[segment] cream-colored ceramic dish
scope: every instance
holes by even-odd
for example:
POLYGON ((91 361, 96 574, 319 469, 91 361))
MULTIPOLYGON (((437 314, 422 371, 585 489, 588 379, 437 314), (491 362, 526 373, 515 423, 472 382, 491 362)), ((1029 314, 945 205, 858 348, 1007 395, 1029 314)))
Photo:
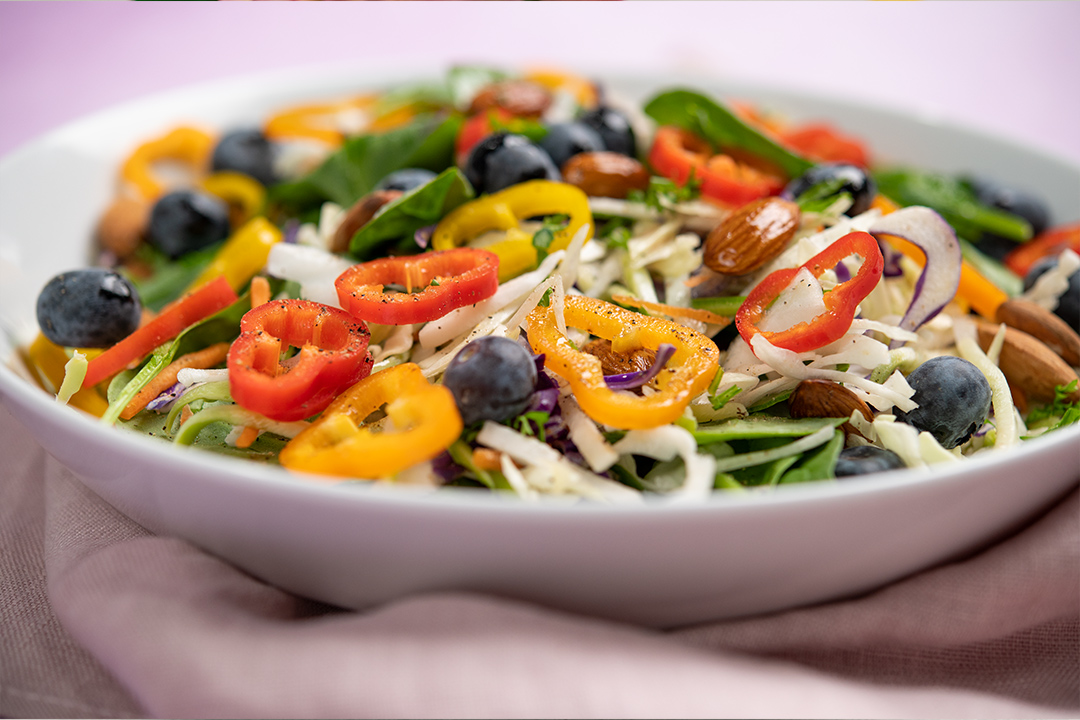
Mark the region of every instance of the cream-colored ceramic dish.
MULTIPOLYGON (((241 79, 167 93, 100 113, 42 137, 0 163, 0 395, 47 449, 105 499, 153 531, 183 537, 267 581, 297 593, 345 607, 363 608, 410 594, 443 590, 487 592, 593 615, 661 627, 769 611, 860 593, 942 561, 964 555, 1021 525, 1069 491, 1080 478, 1080 427, 1008 451, 934 472, 901 472, 875 478, 792 487, 766 494, 720 495, 695 508, 651 503, 641 507, 538 505, 466 490, 421 494, 396 487, 308 485, 277 469, 179 448, 102 426, 58 404, 11 369, 15 344, 33 336, 35 296, 49 276, 88 263, 90 228, 112 194, 117 163, 136 141, 185 120, 220 127, 257 120, 288 102, 337 96, 370 85, 356 69, 325 73, 297 72, 241 79)), ((757 101, 798 118, 828 118, 870 141, 878 156, 947 171, 980 171, 1043 193, 1060 221, 1080 219, 1080 171, 1070 165, 1001 140, 882 110, 787 94, 717 86, 696 78, 612 81, 621 96, 633 99, 675 83, 757 101)))

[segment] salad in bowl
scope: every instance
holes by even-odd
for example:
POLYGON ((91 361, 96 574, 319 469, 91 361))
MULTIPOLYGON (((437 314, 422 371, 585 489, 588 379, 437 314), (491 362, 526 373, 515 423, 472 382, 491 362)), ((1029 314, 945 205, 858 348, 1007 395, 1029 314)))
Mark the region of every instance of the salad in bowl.
POLYGON ((761 107, 682 87, 659 90, 640 104, 622 102, 601 83, 561 71, 510 72, 463 66, 432 82, 276 108, 258 123, 224 128, 180 124, 152 137, 133 137, 95 231, 96 264, 59 273, 42 286, 35 306, 40 333, 20 353, 35 381, 73 409, 152 440, 282 466, 299 483, 391 483, 432 488, 465 487, 532 500, 551 496, 630 504, 651 497, 699 503, 712 496, 969 462, 1057 432, 1079 420, 1080 230, 1076 217, 1054 218, 1041 199, 1014 187, 1010 178, 948 175, 877 158, 873 144, 835 124, 794 122, 761 107))

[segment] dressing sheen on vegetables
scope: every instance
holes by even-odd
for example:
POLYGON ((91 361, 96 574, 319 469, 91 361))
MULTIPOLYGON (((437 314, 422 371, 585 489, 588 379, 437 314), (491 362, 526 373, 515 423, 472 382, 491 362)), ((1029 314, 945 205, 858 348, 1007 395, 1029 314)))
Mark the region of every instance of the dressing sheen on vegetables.
POLYGON ((639 502, 648 496, 684 501, 803 482, 870 482, 881 474, 998 452, 1080 420, 1080 337, 1068 323, 1080 272, 1076 226, 1058 226, 1038 198, 1000 178, 968 178, 876 163, 871 139, 854 137, 838 124, 803 124, 739 102, 682 88, 659 91, 639 107, 621 103, 600 84, 569 73, 460 67, 431 82, 301 107, 281 107, 255 127, 175 128, 157 137, 132 137, 113 206, 102 208, 100 269, 71 271, 45 285, 38 305, 42 333, 26 352, 42 385, 77 410, 154 439, 283 466, 300 482, 372 481, 509 493, 530 501, 550 494, 611 503, 639 502), (1016 275, 1040 263, 1043 278, 1016 275))

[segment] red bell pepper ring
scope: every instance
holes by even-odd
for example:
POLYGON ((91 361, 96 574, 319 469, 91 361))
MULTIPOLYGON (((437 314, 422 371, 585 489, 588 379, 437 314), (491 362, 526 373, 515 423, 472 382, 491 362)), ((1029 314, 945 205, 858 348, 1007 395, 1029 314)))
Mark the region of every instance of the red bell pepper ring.
POLYGON ((685 185, 693 178, 701 183, 701 192, 703 197, 727 206, 738 207, 762 197, 778 194, 784 187, 783 179, 746 165, 725 154, 713 154, 709 144, 703 139, 681 128, 670 126, 663 126, 657 129, 648 160, 654 170, 681 186, 685 185))
POLYGON ((498 288, 499 257, 494 253, 480 248, 461 247, 409 256, 389 257, 354 265, 339 276, 335 284, 341 306, 356 318, 380 324, 399 325, 432 321, 457 308, 476 303, 493 295, 498 288), (385 292, 384 287, 390 284, 404 286, 407 292, 385 292))
POLYGON ((780 142, 803 155, 822 162, 832 162, 853 164, 864 168, 869 167, 869 155, 864 145, 853 137, 843 135, 827 124, 811 124, 783 131, 780 135, 780 142))
POLYGON ((192 325, 231 305, 239 299, 223 275, 169 305, 155 318, 89 362, 82 387, 91 387, 124 369, 132 362, 139 360, 192 325))
POLYGON ((1034 265, 1044 257, 1058 255, 1067 248, 1080 254, 1080 223, 1048 229, 1028 242, 1020 245, 1006 256, 1004 263, 1008 268, 1021 277, 1025 277, 1034 265))
POLYGON ((867 233, 858 231, 847 234, 797 268, 785 268, 771 273, 751 290, 737 312, 735 322, 740 335, 752 347, 752 338, 759 333, 773 345, 798 353, 814 350, 834 342, 844 335, 850 327, 858 305, 876 286, 883 272, 884 260, 877 241, 867 233), (789 285, 799 271, 805 267, 816 279, 852 254, 861 256, 863 261, 855 276, 824 293, 823 300, 826 310, 810 321, 798 323, 783 331, 772 332, 759 329, 756 325, 764 316, 768 308, 789 285))
POLYGON ((366 325, 338 309, 307 300, 284 299, 263 304, 246 313, 241 321, 241 334, 231 345, 227 360, 231 396, 238 405, 275 420, 290 422, 310 417, 326 409, 339 393, 370 374, 374 360, 368 352, 370 333, 366 325), (282 364, 280 356, 290 346, 300 347, 299 353, 282 364))

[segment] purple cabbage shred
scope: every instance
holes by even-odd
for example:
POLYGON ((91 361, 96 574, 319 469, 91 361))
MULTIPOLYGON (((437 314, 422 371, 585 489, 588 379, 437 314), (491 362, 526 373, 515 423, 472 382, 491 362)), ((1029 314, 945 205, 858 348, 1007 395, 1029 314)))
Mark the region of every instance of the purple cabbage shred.
POLYGON ((605 382, 611 390, 630 390, 643 386, 652 380, 673 356, 675 352, 675 347, 667 343, 663 343, 658 346, 653 364, 647 370, 615 375, 605 376, 605 382))

